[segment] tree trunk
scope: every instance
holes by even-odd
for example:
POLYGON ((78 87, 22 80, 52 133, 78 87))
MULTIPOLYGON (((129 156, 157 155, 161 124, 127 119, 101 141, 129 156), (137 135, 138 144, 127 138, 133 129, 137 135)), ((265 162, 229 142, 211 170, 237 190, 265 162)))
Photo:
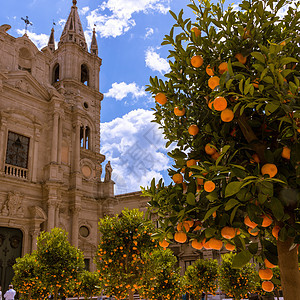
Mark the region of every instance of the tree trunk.
POLYGON ((293 243, 294 239, 290 238, 283 242, 278 240, 277 244, 279 267, 280 269, 281 283, 283 291, 283 295, 285 300, 300 300, 300 275, 298 263, 297 247, 290 251, 289 249, 293 243))
POLYGON ((134 300, 133 293, 130 289, 129 292, 129 300, 134 300))
POLYGON ((55 287, 54 294, 54 300, 57 300, 58 294, 58 289, 59 288, 55 287))

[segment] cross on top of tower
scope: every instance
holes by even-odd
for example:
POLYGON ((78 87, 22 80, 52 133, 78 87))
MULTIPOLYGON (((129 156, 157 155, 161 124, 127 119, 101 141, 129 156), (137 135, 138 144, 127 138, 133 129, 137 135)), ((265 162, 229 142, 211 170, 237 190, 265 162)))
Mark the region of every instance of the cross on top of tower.
POLYGON ((22 16, 21 18, 25 23, 25 34, 27 34, 27 31, 28 25, 33 25, 29 20, 27 15, 25 20, 22 16))

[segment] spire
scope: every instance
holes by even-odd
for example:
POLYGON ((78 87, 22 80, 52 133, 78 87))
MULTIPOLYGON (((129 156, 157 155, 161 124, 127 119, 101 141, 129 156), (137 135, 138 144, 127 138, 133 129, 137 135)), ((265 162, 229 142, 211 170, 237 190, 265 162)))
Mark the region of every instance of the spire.
POLYGON ((78 13, 76 3, 77 5, 77 0, 72 0, 73 4, 72 8, 71 6, 71 11, 68 18, 61 36, 60 39, 59 46, 63 43, 67 43, 71 42, 79 44, 83 49, 87 50, 87 46, 85 38, 80 19, 78 13))
POLYGON ((93 34, 92 38, 91 45, 90 49, 92 54, 98 55, 98 47, 96 37, 96 32, 94 27, 93 30, 93 34))
POLYGON ((48 43, 48 46, 53 53, 55 50, 55 46, 54 33, 54 29, 52 26, 51 32, 48 43))

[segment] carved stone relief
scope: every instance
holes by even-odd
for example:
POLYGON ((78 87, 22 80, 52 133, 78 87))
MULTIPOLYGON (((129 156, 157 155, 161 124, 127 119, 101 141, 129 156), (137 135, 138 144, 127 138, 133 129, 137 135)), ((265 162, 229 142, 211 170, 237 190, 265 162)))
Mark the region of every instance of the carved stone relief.
POLYGON ((7 198, 7 199, 4 203, 1 210, 2 215, 6 216, 23 217, 24 215, 24 209, 23 205, 24 195, 18 192, 9 192, 7 198))

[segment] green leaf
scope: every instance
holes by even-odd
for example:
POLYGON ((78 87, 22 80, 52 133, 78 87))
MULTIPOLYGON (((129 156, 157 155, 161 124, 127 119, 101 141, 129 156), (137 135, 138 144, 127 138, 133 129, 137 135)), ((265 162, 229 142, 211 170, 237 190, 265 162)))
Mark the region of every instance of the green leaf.
POLYGON ((265 63, 265 58, 263 54, 259 52, 251 52, 251 55, 259 61, 263 63, 265 63))
POLYGON ((296 63, 299 61, 295 58, 291 57, 285 57, 280 60, 281 65, 285 65, 293 62, 296 63))
POLYGON ((279 107, 279 105, 274 103, 268 103, 265 107, 266 114, 269 115, 276 111, 279 107))
POLYGON ((247 250, 244 250, 234 256, 232 262, 232 268, 240 268, 247 264, 251 259, 252 258, 252 254, 247 250))
POLYGON ((279 199, 275 197, 272 197, 271 202, 271 207, 273 214, 278 221, 280 221, 284 216, 284 209, 283 205, 279 199))
POLYGON ((195 195, 192 193, 188 193, 187 195, 186 202, 190 205, 194 206, 196 204, 195 199, 195 195))
POLYGON ((248 249, 251 253, 251 254, 255 255, 257 253, 258 249, 258 243, 251 243, 248 245, 248 249))
POLYGON ((243 183, 239 181, 235 181, 231 182, 226 186, 225 191, 225 197, 229 197, 239 192, 240 189, 243 183))
POLYGON ((239 207, 240 206, 236 206, 233 210, 230 217, 230 223, 232 224, 233 221, 237 210, 239 207))
POLYGON ((203 222, 209 218, 213 213, 217 211, 217 209, 222 205, 217 205, 219 206, 216 206, 207 211, 207 212, 203 220, 203 222))
POLYGON ((225 210, 227 211, 234 207, 235 206, 241 203, 237 200, 232 198, 232 199, 229 200, 225 205, 225 210))

